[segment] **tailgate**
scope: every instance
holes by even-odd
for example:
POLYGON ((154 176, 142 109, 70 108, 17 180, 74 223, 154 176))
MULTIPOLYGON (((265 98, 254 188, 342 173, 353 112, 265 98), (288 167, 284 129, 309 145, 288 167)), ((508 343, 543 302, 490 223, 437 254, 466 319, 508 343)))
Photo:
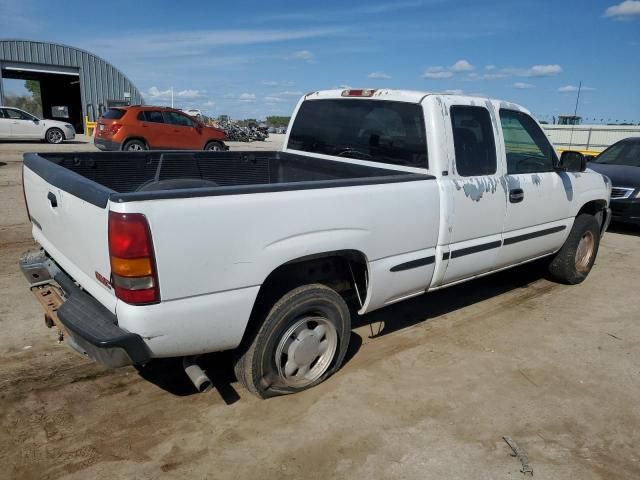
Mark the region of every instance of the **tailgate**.
POLYGON ((23 177, 26 200, 32 222, 33 237, 68 274, 111 312, 115 312, 116 298, 110 286, 100 282, 98 278, 109 279, 111 271, 108 248, 108 189, 56 164, 35 155, 26 161, 23 167, 23 177), (95 200, 102 196, 101 202, 95 200))

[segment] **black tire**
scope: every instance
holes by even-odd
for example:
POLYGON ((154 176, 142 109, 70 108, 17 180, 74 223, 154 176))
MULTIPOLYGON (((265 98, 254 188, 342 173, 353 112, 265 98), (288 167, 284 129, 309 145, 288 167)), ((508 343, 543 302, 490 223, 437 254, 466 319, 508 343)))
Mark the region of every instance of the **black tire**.
POLYGON ((600 225, 594 216, 589 214, 581 214, 575 219, 574 224, 563 246, 555 255, 549 264, 548 270, 552 278, 559 282, 572 285, 581 283, 586 279, 595 261, 600 243, 600 225))
POLYGON ((236 353, 234 369, 238 380, 251 392, 261 398, 268 398, 274 396, 299 392, 319 384, 340 368, 344 359, 349 343, 351 328, 349 309, 343 298, 329 287, 319 284, 310 284, 293 289, 280 298, 272 307, 262 323, 245 340, 236 353), (315 360, 309 361, 307 374, 300 374, 300 369, 288 375, 286 371, 289 365, 289 355, 283 353, 285 349, 292 359, 296 359, 299 350, 303 363, 315 355, 319 355, 315 360), (290 334, 293 328, 302 322, 305 328, 298 334, 290 334), (318 353, 312 349, 326 342, 324 353, 318 353), (326 331, 325 336, 313 334, 322 326, 326 331), (326 346, 335 341, 335 348, 326 346))
POLYGON ((219 142, 215 141, 211 141, 206 144, 204 148, 205 151, 224 151, 223 145, 219 142))
POLYGON ((126 142, 125 143, 122 148, 123 151, 139 151, 146 150, 148 149, 146 143, 140 140, 134 139, 126 142))
POLYGON ((58 128, 50 128, 45 135, 45 139, 47 143, 54 144, 59 144, 63 142, 65 137, 63 131, 58 128))

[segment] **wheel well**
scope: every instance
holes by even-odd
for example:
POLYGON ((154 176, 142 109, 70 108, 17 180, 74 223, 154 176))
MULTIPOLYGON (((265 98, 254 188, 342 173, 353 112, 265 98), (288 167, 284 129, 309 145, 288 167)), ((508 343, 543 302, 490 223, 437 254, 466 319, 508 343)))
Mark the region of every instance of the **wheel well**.
POLYGON ((124 146, 129 142, 133 140, 137 140, 143 142, 147 147, 148 149, 149 145, 145 139, 141 137, 129 137, 124 140, 121 145, 121 149, 124 149, 124 146))
POLYGON ((210 139, 206 141, 204 146, 206 149, 206 146, 212 143, 216 143, 222 146, 224 145, 223 141, 222 140, 214 139, 210 139))
POLYGON ((594 200, 588 202, 584 205, 581 208, 576 216, 576 217, 582 214, 589 214, 594 216, 602 226, 605 219, 603 213, 608 203, 604 200, 594 200))
POLYGON ((260 325, 275 302, 287 292, 297 287, 308 284, 319 283, 332 288, 342 296, 350 308, 359 309, 366 300, 369 276, 366 256, 361 252, 354 250, 343 250, 311 255, 298 258, 281 265, 270 273, 262 284, 253 307, 252 313, 243 340, 251 336, 260 325))

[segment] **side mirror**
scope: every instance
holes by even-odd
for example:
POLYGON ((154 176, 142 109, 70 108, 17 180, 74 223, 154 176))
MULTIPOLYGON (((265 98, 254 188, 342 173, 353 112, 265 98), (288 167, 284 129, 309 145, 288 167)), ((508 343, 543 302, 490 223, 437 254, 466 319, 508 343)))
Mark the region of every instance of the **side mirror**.
POLYGON ((35 124, 39 124, 39 119, 35 118, 32 119, 32 120, 35 124))
POLYGON ((566 150, 562 152, 560 159, 559 166, 559 170, 567 172, 584 172, 587 167, 587 160, 585 156, 581 153, 577 151, 566 150))

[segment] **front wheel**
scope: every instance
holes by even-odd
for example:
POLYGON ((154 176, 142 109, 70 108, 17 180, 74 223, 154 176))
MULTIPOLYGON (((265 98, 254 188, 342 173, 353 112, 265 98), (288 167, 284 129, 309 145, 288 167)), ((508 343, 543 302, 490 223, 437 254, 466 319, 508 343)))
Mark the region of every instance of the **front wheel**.
POLYGON ((204 150, 207 151, 223 151, 223 145, 218 142, 213 142, 213 141, 206 144, 204 150))
POLYGON ((51 128, 46 132, 46 136, 45 137, 47 142, 51 144, 58 144, 62 143, 64 139, 64 136, 63 131, 57 128, 51 128))
POLYGON ((596 258, 600 241, 600 226, 594 215, 581 214, 576 219, 569 235, 565 243, 552 259, 549 265, 549 273, 557 281, 568 284, 578 284, 584 281, 591 270, 596 258))
POLYGON ((350 317, 349 310, 343 298, 335 291, 321 284, 312 284, 293 289, 276 302, 257 331, 239 349, 235 363, 235 372, 238 379, 248 390, 262 398, 298 392, 312 387, 322 382, 338 369, 342 364, 348 347, 350 335, 350 317))

